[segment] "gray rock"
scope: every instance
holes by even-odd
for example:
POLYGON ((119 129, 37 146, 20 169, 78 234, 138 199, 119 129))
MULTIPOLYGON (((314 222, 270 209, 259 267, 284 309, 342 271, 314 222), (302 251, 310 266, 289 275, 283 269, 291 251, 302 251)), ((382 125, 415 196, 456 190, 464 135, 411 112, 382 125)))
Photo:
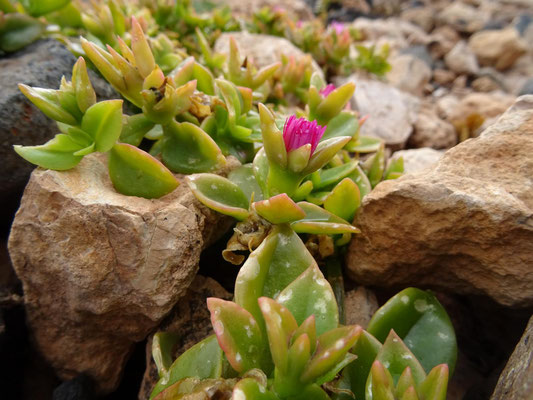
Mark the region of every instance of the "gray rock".
POLYGON ((415 97, 411 95, 379 81, 373 80, 361 76, 353 75, 348 78, 340 78, 336 80, 336 84, 340 85, 348 81, 353 81, 356 85, 355 93, 351 101, 352 108, 358 110, 362 116, 369 115, 368 119, 361 128, 361 134, 380 138, 384 140, 386 144, 394 148, 399 149, 404 147, 406 142, 413 130, 413 125, 417 118, 420 101, 415 97))
POLYGON ((382 182, 365 198, 354 222, 363 232, 352 240, 346 260, 348 274, 361 285, 396 287, 411 285, 434 288, 461 294, 484 294, 505 306, 526 307, 533 305, 533 275, 530 268, 533 263, 533 183, 531 179, 533 143, 533 96, 522 96, 498 121, 477 138, 468 140, 447 151, 437 164, 420 172, 406 175, 396 180, 382 182))
POLYGON ((453 48, 444 58, 444 60, 449 69, 458 74, 467 74, 474 75, 479 72, 479 67, 476 56, 473 52, 468 45, 466 41, 459 41, 453 48))
POLYGON ((499 379, 495 389, 490 400, 523 400, 533 398, 533 316, 529 321, 524 333, 507 363, 499 379))
POLYGON ((527 80, 520 90, 519 95, 533 94, 533 78, 531 78, 527 80))
POLYGON ((311 7, 303 0, 294 0, 282 2, 278 0, 250 0, 246 1, 234 0, 214 0, 213 3, 219 6, 228 6, 231 10, 233 15, 244 17, 251 16, 256 12, 265 7, 281 7, 300 19, 307 20, 313 18, 313 13, 311 7))
POLYGON ((427 46, 423 45, 413 45, 400 51, 400 54, 408 54, 414 56, 418 58, 426 63, 428 67, 432 68, 433 66, 433 59, 428 50, 427 51, 427 46))
POLYGON ((533 21, 533 17, 530 15, 526 14, 522 14, 522 15, 517 16, 515 20, 513 21, 515 29, 518 31, 521 36, 523 36, 533 21))
POLYGON ((408 54, 402 54, 389 61, 392 67, 387 74, 387 81, 397 88, 417 96, 422 96, 425 89, 431 78, 432 72, 429 66, 419 58, 408 54))
POLYGON ((476 8, 459 1, 455 1, 443 9, 437 16, 438 21, 442 24, 450 25, 453 28, 460 32, 468 33, 472 33, 482 29, 489 19, 489 15, 476 8))
POLYGON ((477 32, 469 38, 469 44, 481 65, 492 66, 500 71, 511 67, 522 55, 526 53, 527 47, 526 42, 522 39, 514 28, 509 28, 501 30, 490 30, 477 32))
MULTIPOLYGON (((72 67, 76 60, 67 48, 57 41, 49 39, 38 41, 26 47, 20 51, 0 59, 0 121, 0 156, 3 166, 3 172, 0 176, 0 198, 22 190, 35 166, 24 160, 13 151, 13 145, 17 144, 26 145, 40 145, 52 138, 59 131, 55 122, 47 117, 24 96, 17 87, 18 82, 31 86, 55 89, 59 87, 60 81, 63 74, 70 80, 72 67)), ((119 97, 105 81, 90 70, 91 80, 95 88, 99 100, 119 97)))

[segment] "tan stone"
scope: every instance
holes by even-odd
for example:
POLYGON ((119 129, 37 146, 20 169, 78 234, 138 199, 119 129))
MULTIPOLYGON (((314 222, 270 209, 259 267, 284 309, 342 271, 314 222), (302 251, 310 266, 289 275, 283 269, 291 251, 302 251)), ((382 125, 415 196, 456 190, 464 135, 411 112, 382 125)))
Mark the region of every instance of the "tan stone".
POLYGON ((478 31, 489 21, 489 15, 476 8, 463 3, 459 1, 455 1, 446 7, 438 14, 437 18, 440 23, 448 25, 460 32, 471 33, 478 31))
POLYGON ((513 28, 509 28, 502 30, 487 30, 475 33, 469 40, 470 47, 477 57, 480 64, 494 67, 499 70, 504 70, 512 66, 519 57, 526 53, 527 48, 526 44, 520 37, 517 31, 513 28))
POLYGON ((434 167, 390 181, 382 182, 366 197, 354 223, 363 231, 352 240, 346 260, 348 274, 361 285, 398 286, 408 285, 439 288, 445 291, 466 294, 483 294, 506 306, 533 306, 533 275, 530 268, 533 263, 533 183, 530 176, 533 166, 533 96, 522 96, 501 118, 478 138, 468 140, 447 151, 443 157, 434 167))
POLYGON ((414 125, 414 130, 408 141, 410 147, 421 148, 427 147, 437 149, 445 149, 454 146, 457 142, 457 137, 453 125, 439 117, 434 107, 430 105, 425 105, 421 110, 414 125))
POLYGON ((469 47, 466 41, 459 41, 448 54, 444 57, 445 62, 449 69, 458 74, 468 74, 472 75, 477 73, 479 69, 478 63, 475 55, 469 47))
POLYGON ((77 167, 68 171, 34 169, 14 221, 9 240, 9 250, 15 271, 22 282, 28 323, 38 348, 62 379, 68 379, 84 372, 94 379, 101 393, 112 391, 119 382, 123 366, 134 343, 143 340, 170 311, 192 281, 198 268, 199 257, 205 243, 228 228, 228 222, 199 204, 184 183, 170 194, 156 200, 125 196, 116 192, 109 179, 104 154, 90 154, 77 167))
POLYGON ((347 325, 359 325, 363 328, 366 329, 372 317, 379 307, 375 294, 370 290, 362 286, 360 286, 355 289, 347 291, 346 293, 344 305, 346 318, 344 323, 347 325))
POLYGON ((388 82, 399 89, 417 96, 422 96, 425 86, 428 84, 432 74, 430 67, 423 61, 419 58, 408 54, 404 54, 396 57, 389 61, 392 67, 387 76, 388 82))
MULTIPOLYGON (((209 310, 207 309, 206 300, 209 297, 216 297, 231 301, 232 295, 213 279, 197 275, 193 282, 189 287, 183 297, 163 321, 157 331, 177 334, 178 338, 172 356, 175 359, 192 346, 213 333, 209 310)), ((150 335, 147 342, 146 349, 146 368, 138 397, 139 400, 148 400, 155 385, 159 379, 156 366, 152 357, 152 345, 153 335, 150 335)))
POLYGON ((497 117, 503 113, 513 104, 515 97, 501 92, 495 92, 493 93, 470 93, 458 102, 455 107, 451 108, 446 114, 449 121, 453 123, 460 121, 472 114, 478 114, 486 119, 497 117))
POLYGON ((448 85, 454 81, 456 77, 456 74, 452 71, 447 70, 443 69, 435 69, 433 72, 433 80, 440 85, 448 85))
MULTIPOLYGON (((252 58, 256 65, 260 68, 274 63, 280 61, 283 54, 297 58, 304 57, 306 54, 286 39, 284 38, 260 34, 253 34, 246 32, 231 32, 223 33, 217 40, 214 46, 214 50, 221 53, 229 54, 229 40, 232 36, 238 45, 241 57, 247 57, 252 58)), ((312 64, 314 70, 323 76, 323 71, 313 59, 312 64)))

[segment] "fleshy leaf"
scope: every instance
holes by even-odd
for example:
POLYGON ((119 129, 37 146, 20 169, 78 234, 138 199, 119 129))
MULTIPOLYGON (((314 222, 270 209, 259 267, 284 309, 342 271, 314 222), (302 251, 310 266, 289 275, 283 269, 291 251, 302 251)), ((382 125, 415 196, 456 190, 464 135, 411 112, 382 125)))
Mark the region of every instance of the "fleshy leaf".
POLYGON ((346 111, 342 111, 336 116, 328 122, 326 130, 323 135, 321 141, 334 137, 347 136, 354 137, 358 132, 359 126, 359 122, 357 117, 351 112, 346 111))
POLYGON ((359 136, 357 140, 349 142, 345 147, 345 149, 351 152, 362 153, 369 153, 378 151, 380 147, 383 142, 383 140, 374 137, 366 136, 359 136))
POLYGON ((165 389, 171 386, 182 379, 190 377, 196 377, 200 379, 220 378, 223 371, 223 353, 214 334, 205 339, 190 348, 177 358, 170 367, 167 374, 160 379, 154 388, 151 394, 150 399, 154 398, 165 389))
POLYGON ((228 175, 228 179, 239 187, 243 192, 246 196, 249 202, 253 199, 256 201, 260 201, 263 200, 263 196, 262 191, 255 177, 252 164, 245 164, 231 171, 228 175))
POLYGON ((120 137, 121 142, 130 144, 135 146, 139 146, 144 136, 154 127, 154 123, 146 118, 144 114, 140 113, 140 114, 129 116, 123 115, 123 125, 120 137))
POLYGON ((448 366, 444 363, 433 368, 428 375, 424 382, 419 385, 419 390, 421 397, 425 400, 446 400, 447 387, 449 374, 448 366))
POLYGON ((306 213, 289 197, 284 193, 282 193, 269 199, 260 201, 253 203, 253 206, 258 214, 273 224, 287 223, 304 218, 306 213))
POLYGON ((325 374, 320 377, 316 379, 316 383, 320 385, 331 381, 335 379, 338 374, 348 365, 357 359, 358 357, 348 352, 341 361, 340 361, 325 374))
POLYGON ((362 332, 362 328, 358 326, 344 326, 327 331, 318 337, 318 345, 316 353, 308 364, 300 379, 304 382, 311 382, 326 374, 345 358, 345 356, 349 350, 355 343, 362 332))
POLYGON ((263 296, 273 298, 277 295, 311 265, 315 265, 315 261, 297 234, 289 227, 282 225, 276 225, 257 249, 252 252, 240 270, 235 285, 235 301, 250 312, 259 324, 264 324, 257 300, 263 296))
POLYGON ((148 198, 158 198, 171 192, 180 184, 172 173, 160 162, 147 153, 133 146, 123 143, 119 143, 114 145, 110 152, 108 164, 110 177, 116 190, 121 193, 126 195, 143 197, 148 198))
POLYGON ((95 104, 87 110, 83 117, 81 125, 81 129, 90 135, 94 139, 96 151, 105 152, 110 150, 116 142, 120 136, 122 128, 122 100, 107 100, 95 104))
POLYGON ((385 167, 385 163, 384 144, 382 143, 376 153, 365 161, 364 166, 366 172, 369 180, 373 188, 381 181, 384 173, 385 167))
MULTIPOLYGON (((356 399, 365 399, 366 382, 373 363, 382 345, 379 341, 366 331, 363 331, 357 341, 351 352, 357 356, 357 359, 351 363, 343 370, 341 379, 338 385, 340 389, 345 389, 349 390, 354 394, 356 399)), ((345 394, 341 394, 333 398, 336 400, 347 400, 352 398, 345 394)))
POLYGON ((324 277, 317 265, 313 264, 287 286, 275 297, 276 301, 287 308, 292 313, 298 324, 302 323, 311 315, 315 316, 316 329, 317 335, 321 334, 337 327, 339 322, 338 310, 333 291, 329 283, 324 277))
POLYGON ((338 182, 342 179, 346 177, 354 171, 357 167, 357 161, 354 160, 341 165, 336 167, 325 169, 320 170, 317 174, 313 174, 311 179, 313 183, 315 190, 318 190, 329 186, 338 182))
POLYGON ((278 400, 278 397, 273 393, 267 390, 258 383, 255 379, 250 378, 246 378, 239 381, 235 386, 233 392, 232 399, 237 400, 278 400))
POLYGON ((71 0, 20 0, 21 4, 23 5, 25 10, 31 15, 35 17, 39 17, 41 16, 59 9, 67 5, 71 0))
POLYGON ((63 134, 59 134, 43 145, 37 146, 25 146, 15 145, 14 150, 22 157, 28 161, 43 168, 57 170, 67 170, 72 168, 78 164, 83 157, 73 155, 74 152, 81 150, 81 146, 73 140, 70 136, 63 134))
POLYGON ((18 86, 22 93, 45 114, 45 115, 54 120, 60 122, 70 125, 77 125, 77 120, 69 113, 63 109, 59 103, 59 97, 56 90, 39 88, 34 88, 20 83, 18 86))
POLYGON ((198 200, 210 208, 215 210, 223 214, 232 216, 239 220, 243 220, 247 218, 249 214, 248 209, 249 204, 246 196, 240 187, 226 178, 213 174, 204 173, 187 176, 186 180, 191 190, 198 200))
POLYGON ((291 336, 298 326, 295 319, 288 309, 270 298, 262 297, 257 300, 265 321, 271 355, 277 370, 282 374, 287 374, 288 370, 288 344, 291 336))
MULTIPOLYGON (((8 13, 3 15, 2 25, 0 28, 0 51, 9 52, 14 52, 28 45, 41 37, 46 27, 42 22, 27 15, 13 12, 8 13)), ((8 5, 11 6, 10 0, 6 0, 8 5)))
POLYGON ((385 365, 392 377, 395 384, 396 384, 406 367, 410 367, 413 379, 418 386, 426 377, 425 371, 419 362, 413 354, 407 347, 398 335, 392 329, 380 350, 376 358, 376 359, 385 365))
POLYGON ((367 176, 359 165, 355 170, 347 176, 349 178, 355 182, 359 188, 361 200, 372 190, 372 187, 369 180, 367 176))
POLYGON ((310 159, 308 164, 303 173, 305 176, 321 168, 331 160, 335 155, 339 151, 343 148, 346 143, 348 143, 351 138, 347 136, 341 136, 339 137, 334 137, 320 142, 317 147, 314 153, 310 159))
POLYGON ((386 171, 385 172, 384 180, 396 179, 402 175, 404 171, 404 161, 403 157, 400 157, 396 159, 391 161, 386 171))
POLYGON ((358 187, 350 178, 344 178, 332 191, 324 200, 324 208, 328 211, 338 216, 347 221, 352 221, 356 212, 360 205, 360 192, 358 187))
POLYGON ((352 96, 355 90, 355 85, 352 81, 347 83, 339 87, 332 92, 320 103, 316 109, 316 115, 319 123, 324 124, 328 123, 331 119, 339 114, 339 113, 345 106, 352 96))
POLYGON ((377 360, 373 363, 367 385, 367 391, 366 400, 394 400, 394 384, 391 375, 385 366, 379 361, 377 360))
POLYGON ((235 303, 216 298, 208 298, 207 303, 211 316, 211 321, 220 346, 223 350, 231 365, 238 373, 243 373, 254 368, 261 368, 262 364, 262 360, 265 350, 265 342, 257 322, 249 312, 235 303))
POLYGON ((369 324, 368 329, 377 339, 383 341, 392 328, 399 335, 414 354, 427 372, 437 365, 444 363, 449 365, 451 372, 454 368, 457 354, 457 345, 454 330, 450 320, 445 310, 432 293, 413 288, 407 288, 393 297, 377 311, 369 324))
POLYGON ((176 343, 179 337, 176 333, 166 332, 158 332, 153 336, 152 343, 152 356, 156 365, 160 378, 166 374, 167 374, 173 362, 172 357, 172 350, 176 343))
POLYGON ((163 140, 161 156, 164 162, 172 171, 186 174, 211 171, 224 165, 226 161, 219 147, 211 137, 199 127, 191 123, 186 122, 180 123, 173 121, 164 127, 165 136, 163 140))
POLYGON ((301 220, 291 223, 291 227, 298 233, 325 234, 350 233, 359 233, 360 230, 343 219, 316 205, 308 202, 299 202, 298 204, 307 215, 301 220))

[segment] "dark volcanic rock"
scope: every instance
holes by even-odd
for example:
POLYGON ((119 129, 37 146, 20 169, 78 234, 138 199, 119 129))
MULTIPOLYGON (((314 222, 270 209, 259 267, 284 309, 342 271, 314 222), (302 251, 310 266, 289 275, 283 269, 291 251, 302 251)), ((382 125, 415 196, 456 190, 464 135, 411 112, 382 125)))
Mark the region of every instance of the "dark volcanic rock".
MULTIPOLYGON (((76 60, 75 56, 59 42, 51 39, 36 42, 20 51, 0 59, 0 121, 0 156, 3 166, 3 172, 0 177, 0 194, 1 198, 14 192, 18 192, 24 187, 34 166, 23 159, 13 151, 13 145, 17 144, 26 145, 36 145, 43 144, 59 132, 55 122, 48 118, 29 101, 18 89, 17 84, 22 83, 32 86, 55 89, 59 87, 60 79, 64 75, 70 80, 72 67, 76 60)), ((90 77, 99 99, 118 98, 118 96, 106 82, 90 70, 90 77)))

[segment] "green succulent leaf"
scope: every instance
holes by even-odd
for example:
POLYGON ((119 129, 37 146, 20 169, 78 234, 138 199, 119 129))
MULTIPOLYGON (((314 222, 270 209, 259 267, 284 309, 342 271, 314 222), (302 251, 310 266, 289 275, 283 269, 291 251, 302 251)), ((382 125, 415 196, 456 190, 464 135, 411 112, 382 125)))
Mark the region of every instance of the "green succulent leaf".
POLYGON ((94 139, 96 151, 105 152, 110 150, 117 141, 120 136, 122 128, 122 100, 107 100, 95 104, 86 111, 83 117, 81 125, 81 129, 90 135, 94 139))
POLYGON ((252 164, 254 175, 256 179, 257 184, 258 184, 262 191, 263 195, 267 193, 268 188, 267 187, 267 183, 269 168, 269 162, 264 148, 261 148, 257 153, 254 159, 252 164))
POLYGON ((337 327, 339 323, 338 309, 333 291, 329 283, 324 277, 315 262, 282 290, 275 298, 278 303, 284 306, 292 313, 298 324, 302 324, 309 316, 314 315, 317 335, 321 334, 337 327))
POLYGON ((260 325, 264 326, 264 321, 257 301, 262 296, 274 298, 310 266, 316 264, 314 259, 296 233, 289 227, 285 225, 276 225, 259 247, 252 252, 240 270, 235 283, 235 302, 249 311, 260 325))
POLYGON ((320 377, 316 379, 316 383, 320 385, 334 380, 337 376, 344 368, 357 359, 358 357, 348 352, 345 356, 326 373, 320 377))
POLYGON ((310 174, 315 171, 321 168, 329 162, 336 154, 339 151, 343 148, 345 144, 349 142, 351 138, 347 136, 341 136, 339 137, 335 137, 321 141, 318 145, 307 166, 302 173, 304 176, 310 174))
POLYGON ((51 12, 58 10, 68 4, 71 0, 20 0, 21 3, 26 11, 31 15, 35 17, 39 17, 51 12))
POLYGON ((419 386, 419 390, 421 398, 425 400, 446 400, 447 387, 448 383, 449 371, 447 364, 440 364, 442 365, 435 366, 429 373, 426 379, 419 386))
POLYGON ((376 153, 365 161, 364 166, 363 166, 367 174, 369 180, 373 189, 382 179, 384 174, 385 166, 385 161, 384 144, 382 143, 376 153))
POLYGON ((312 175, 311 178, 315 190, 322 189, 337 183, 341 180, 349 175, 356 170, 357 166, 357 161, 353 160, 339 166, 331 168, 319 170, 318 173, 312 175))
POLYGON ((361 201, 372 189, 370 182, 367 176, 360 166, 358 165, 356 169, 347 176, 349 178, 356 183, 359 189, 361 201))
POLYGON ((434 295, 428 292, 413 288, 407 288, 390 299, 374 316, 368 325, 368 332, 372 333, 378 340, 383 341, 392 329, 400 336, 428 373, 434 367, 440 364, 448 364, 450 371, 453 371, 457 355, 457 343, 453 327, 447 313, 434 295))
POLYGON ((348 363, 354 360, 354 357, 345 358, 349 350, 355 343, 362 332, 362 328, 358 326, 344 326, 326 331, 318 337, 318 344, 316 352, 307 366, 300 379, 304 382, 310 382, 319 379, 327 379, 331 372, 339 367, 338 363, 348 363))
POLYGON ((259 201, 263 200, 262 190, 257 181, 253 169, 253 165, 250 163, 241 166, 231 171, 228 175, 228 179, 236 185, 243 191, 247 198, 250 203, 254 200, 259 201))
POLYGON ((330 398, 326 392, 317 384, 315 384, 306 386, 299 396, 294 397, 294 400, 307 400, 311 399, 316 400, 330 400, 330 398))
POLYGON ((208 379, 221 378, 223 371, 223 352, 219 345, 215 335, 211 335, 190 348, 174 361, 168 370, 168 373, 163 375, 154 388, 149 399, 154 399, 159 393, 181 380, 190 377, 195 377, 201 379, 208 379))
POLYGON ((282 374, 287 374, 289 361, 288 357, 289 351, 288 344, 291 336, 298 326, 295 319, 289 310, 270 298, 262 297, 257 300, 265 321, 271 355, 277 370, 282 374))
POLYGON ((152 341, 152 356, 156 365, 160 377, 168 374, 173 362, 172 357, 172 351, 179 338, 179 337, 176 333, 168 332, 158 332, 154 334, 152 341))
POLYGON ((141 113, 140 114, 132 115, 131 116, 123 115, 123 123, 122 130, 120 136, 120 140, 121 142, 130 144, 134 146, 139 146, 144 136, 154 127, 154 123, 145 117, 147 116, 141 113))
POLYGON ((236 303, 216 298, 208 298, 207 303, 211 316, 212 324, 220 346, 223 350, 231 366, 239 373, 243 373, 254 368, 261 368, 263 364, 262 358, 265 354, 266 342, 256 321, 250 313, 236 303))
POLYGON ((347 221, 353 221, 356 212, 360 205, 360 192, 358 187, 350 178, 344 178, 332 191, 324 200, 324 208, 328 211, 338 216, 347 221))
POLYGON ((293 230, 298 233, 325 234, 350 233, 359 233, 360 230, 343 219, 332 213, 314 204, 307 202, 297 202, 298 206, 305 212, 306 217, 290 224, 293 230))
POLYGON ((357 117, 353 113, 348 111, 342 111, 328 122, 327 127, 321 139, 321 141, 336 137, 348 136, 353 138, 358 133, 359 127, 359 122, 357 117))
POLYGON ((305 213, 287 194, 283 193, 272 197, 271 198, 253 203, 253 206, 257 213, 268 221, 273 224, 278 224, 287 223, 304 218, 305 217, 305 213))
MULTIPOLYGON (((45 30, 45 25, 40 21, 23 14, 13 12, 3 15, 3 19, 0 25, 0 52, 14 52, 28 45, 41 37, 45 30)), ((10 4, 9 0, 6 2, 10 4)))
POLYGON ((232 182, 228 179, 214 174, 204 173, 187 176, 186 181, 196 198, 206 206, 223 214, 231 216, 239 220, 243 220, 247 218, 249 214, 248 208, 249 206, 249 200, 239 186, 232 182))
POLYGON ((367 385, 366 400, 395 400, 394 395, 394 383, 390 373, 380 361, 377 360, 373 363, 367 385))
POLYGON ((405 368, 409 367, 414 381, 417 385, 423 382, 426 377, 426 374, 422 366, 398 335, 392 330, 391 330, 379 352, 375 359, 385 365, 388 371, 391 375, 395 385, 397 384, 405 368))
POLYGON ((315 112, 319 124, 323 125, 328 123, 333 117, 337 116, 346 105, 352 96, 355 90, 355 85, 353 82, 349 82, 333 90, 317 107, 315 112))
POLYGON ((237 383, 234 388, 233 392, 232 399, 241 400, 279 400, 279 398, 273 393, 269 391, 263 386, 253 378, 244 378, 237 383))
POLYGON ((382 144, 383 144, 383 140, 378 138, 367 136, 359 136, 356 140, 350 141, 345 147, 345 149, 351 152, 360 153, 368 153, 377 152, 382 144))
POLYGON ((30 162, 43 168, 57 170, 67 170, 73 168, 80 162, 83 157, 72 154, 80 149, 80 146, 68 136, 64 134, 59 134, 43 145, 37 146, 25 146, 15 145, 14 149, 21 157, 30 162))
POLYGON ((163 139, 161 154, 163 161, 172 171, 187 174, 212 171, 224 165, 226 161, 220 149, 214 140, 204 131, 199 127, 189 122, 178 123, 173 121, 169 124, 164 126, 165 137, 163 139))
POLYGON ((173 191, 179 184, 178 180, 164 165, 149 154, 133 146, 123 143, 119 143, 114 145, 110 152, 108 164, 110 177, 116 190, 125 195, 149 198, 159 198, 173 191))
MULTIPOLYGON (((372 365, 382 346, 379 341, 366 331, 363 331, 351 351, 358 358, 351 363, 343 370, 341 378, 338 385, 339 389, 345 389, 349 390, 354 394, 356 399, 365 399, 366 382, 371 370, 372 365)), ((353 398, 345 394, 339 394, 333 397, 336 400, 347 400, 353 398)))
POLYGON ((402 175, 404 171, 404 161, 403 157, 400 157, 396 159, 391 161, 386 171, 385 172, 384 180, 396 179, 402 175))
POLYGON ((75 117, 71 115, 68 111, 64 110, 59 101, 58 91, 50 89, 37 88, 33 88, 23 84, 19 84, 18 87, 24 95, 48 117, 56 121, 69 125, 77 125, 78 123, 75 117))

